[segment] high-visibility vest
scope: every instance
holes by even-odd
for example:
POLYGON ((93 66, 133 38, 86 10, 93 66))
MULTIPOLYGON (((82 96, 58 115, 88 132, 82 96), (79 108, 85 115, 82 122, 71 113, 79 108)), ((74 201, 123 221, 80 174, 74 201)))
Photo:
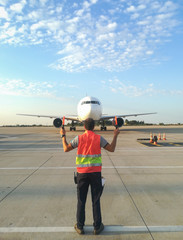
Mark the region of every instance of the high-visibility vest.
POLYGON ((102 161, 101 158, 100 136, 100 135, 95 134, 93 131, 86 131, 85 133, 79 136, 79 140, 77 152, 76 161, 77 172, 82 173, 101 172, 102 161))

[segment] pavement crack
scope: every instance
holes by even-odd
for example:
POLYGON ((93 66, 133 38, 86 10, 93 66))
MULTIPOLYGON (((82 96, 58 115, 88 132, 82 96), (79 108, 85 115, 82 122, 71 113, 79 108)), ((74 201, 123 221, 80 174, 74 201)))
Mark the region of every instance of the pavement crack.
POLYGON ((144 224, 147 229, 148 232, 153 240, 154 240, 154 238, 148 226, 145 221, 145 220, 140 211, 137 205, 136 204, 134 199, 133 198, 126 185, 118 171, 113 162, 108 152, 106 151, 105 151, 115 170, 120 180, 128 194, 138 213, 144 224))
POLYGON ((14 188, 8 193, 0 200, 0 204, 9 196, 20 186, 28 179, 35 173, 45 164, 54 156, 52 156, 50 157, 44 162, 36 169, 30 174, 21 182, 14 188))

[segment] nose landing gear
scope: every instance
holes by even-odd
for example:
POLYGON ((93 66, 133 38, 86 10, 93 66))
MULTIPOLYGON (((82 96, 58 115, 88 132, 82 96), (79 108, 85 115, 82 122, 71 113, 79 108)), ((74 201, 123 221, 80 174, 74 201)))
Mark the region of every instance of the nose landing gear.
POLYGON ((70 131, 73 131, 71 130, 76 131, 76 127, 74 125, 74 121, 72 121, 72 126, 70 127, 70 131))

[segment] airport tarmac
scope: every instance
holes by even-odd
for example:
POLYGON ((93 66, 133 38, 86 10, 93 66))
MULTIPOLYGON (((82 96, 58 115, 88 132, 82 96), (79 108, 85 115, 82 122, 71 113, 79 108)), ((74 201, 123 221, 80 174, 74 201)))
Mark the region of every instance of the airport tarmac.
MULTIPOLYGON (((8 128, 0 127, 0 240, 13 240, 32 239, 36 240, 83 239, 92 239, 155 240, 170 240, 183 239, 183 126, 175 127, 161 127, 157 126, 145 127, 125 127, 121 129, 115 153, 112 153, 102 150, 103 162, 103 175, 107 180, 101 200, 102 217, 105 228, 101 235, 93 236, 93 222, 91 202, 91 196, 89 192, 86 207, 86 218, 85 235, 79 236, 74 229, 76 210, 76 186, 73 181, 73 176, 75 169, 75 163, 76 149, 68 153, 63 153, 62 142, 58 130, 53 127, 42 127, 26 128, 16 127, 8 128), (166 133, 166 140, 158 141, 158 146, 150 145, 148 140, 136 140, 149 138, 150 132, 155 134, 166 133)), ((113 135, 113 130, 111 126, 107 132, 95 131, 111 142, 113 135)), ((68 143, 75 136, 83 133, 83 127, 75 132, 67 131, 67 139, 68 143)))

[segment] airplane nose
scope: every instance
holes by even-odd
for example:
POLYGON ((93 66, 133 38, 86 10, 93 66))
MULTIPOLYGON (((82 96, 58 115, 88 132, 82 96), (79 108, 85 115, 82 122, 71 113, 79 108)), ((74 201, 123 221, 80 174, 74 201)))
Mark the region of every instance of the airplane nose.
POLYGON ((90 118, 91 118, 92 110, 91 105, 89 108, 88 106, 87 117, 90 118))

